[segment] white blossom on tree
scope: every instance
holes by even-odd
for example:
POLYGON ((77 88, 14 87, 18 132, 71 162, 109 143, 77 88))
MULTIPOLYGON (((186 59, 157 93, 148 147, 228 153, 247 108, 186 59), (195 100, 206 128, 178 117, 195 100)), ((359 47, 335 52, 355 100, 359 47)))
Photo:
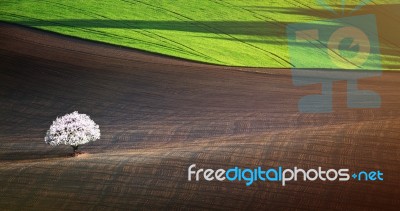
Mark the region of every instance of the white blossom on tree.
POLYGON ((54 146, 63 144, 66 145, 71 145, 75 153, 79 145, 85 144, 91 141, 95 141, 100 138, 100 131, 99 127, 88 115, 84 114, 80 114, 76 111, 57 118, 50 127, 46 134, 45 139, 45 143, 54 146))

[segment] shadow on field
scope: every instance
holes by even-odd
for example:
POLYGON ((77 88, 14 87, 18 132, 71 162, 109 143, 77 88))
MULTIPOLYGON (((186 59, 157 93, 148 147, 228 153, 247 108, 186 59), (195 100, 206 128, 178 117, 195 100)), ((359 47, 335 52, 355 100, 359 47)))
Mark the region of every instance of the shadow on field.
POLYGON ((100 20, 78 19, 64 19, 60 20, 30 20, 17 22, 18 24, 32 26, 61 26, 87 28, 109 28, 132 29, 140 29, 145 30, 149 29, 162 30, 178 31, 200 33, 227 34, 232 35, 249 35, 258 36, 279 37, 285 34, 285 27, 288 22, 268 21, 159 21, 137 20, 100 20))
MULTIPOLYGON (((197 21, 193 20, 185 21, 161 21, 139 20, 115 20, 105 19, 101 20, 93 19, 82 19, 28 20, 18 22, 19 24, 33 26, 60 26, 86 28, 115 28, 126 29, 149 30, 162 30, 201 33, 214 34, 217 36, 204 36, 213 39, 229 40, 236 41, 239 39, 235 35, 256 36, 260 39, 246 38, 240 38, 241 41, 251 43, 260 43, 278 45, 287 45, 286 38, 286 26, 292 22, 272 20, 268 16, 264 16, 266 12, 277 13, 291 15, 302 15, 312 17, 316 17, 322 20, 370 14, 374 14, 377 19, 377 24, 380 41, 381 54, 393 56, 397 58, 400 54, 400 28, 396 27, 400 21, 400 16, 398 12, 400 9, 400 4, 388 4, 386 5, 368 5, 357 11, 351 12, 357 5, 348 5, 343 8, 343 13, 341 5, 333 5, 335 13, 322 9, 286 7, 263 6, 254 6, 244 7, 245 10, 253 11, 255 15, 266 19, 258 21, 197 21), (218 36, 219 35, 228 35, 226 36, 218 36)), ((395 69, 399 69, 400 65, 394 63, 387 64, 387 66, 395 69)))
POLYGON ((36 160, 41 160, 59 158, 66 158, 71 157, 72 150, 68 151, 64 150, 65 151, 58 150, 56 151, 54 150, 49 151, 24 151, 8 153, 1 153, 0 156, 0 160, 3 161, 16 161, 31 160, 29 161, 36 160))

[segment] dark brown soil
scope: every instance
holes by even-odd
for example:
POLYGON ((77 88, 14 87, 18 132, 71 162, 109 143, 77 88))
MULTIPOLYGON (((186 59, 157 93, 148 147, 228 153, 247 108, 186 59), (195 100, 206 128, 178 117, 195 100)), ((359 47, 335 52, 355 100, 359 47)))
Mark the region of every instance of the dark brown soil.
POLYGON ((334 112, 327 114, 298 114, 297 103, 301 96, 320 92, 321 86, 293 87, 290 71, 249 68, 235 68, 198 64, 117 47, 83 41, 7 24, 0 24, 0 208, 7 209, 61 210, 162 209, 301 209, 323 210, 396 209, 400 208, 400 73, 384 72, 382 77, 370 78, 360 81, 360 88, 374 90, 382 96, 382 107, 378 109, 349 109, 346 105, 346 84, 342 82, 335 83, 334 112), (187 182, 187 168, 194 163, 200 168, 262 167, 306 168, 349 168, 351 173, 363 170, 381 170, 384 174, 384 181, 357 182, 353 180, 346 182, 290 182, 284 187, 275 182, 256 182, 248 188, 244 182, 187 182), (49 147, 43 140, 46 131, 56 117, 75 110, 88 114, 100 126, 102 139, 80 147, 89 154, 72 158, 65 157, 71 150, 70 146, 49 147))

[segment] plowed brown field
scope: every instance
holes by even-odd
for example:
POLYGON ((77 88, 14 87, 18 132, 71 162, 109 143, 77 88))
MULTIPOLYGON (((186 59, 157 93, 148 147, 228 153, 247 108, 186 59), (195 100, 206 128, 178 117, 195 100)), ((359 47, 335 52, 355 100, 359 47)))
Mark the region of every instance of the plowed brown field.
POLYGON ((400 202, 400 72, 384 72, 381 77, 370 78, 360 81, 360 88, 374 90, 382 96, 382 107, 378 109, 348 109, 346 105, 346 84, 342 82, 335 83, 334 112, 327 114, 298 114, 297 103, 301 96, 320 92, 321 86, 297 87, 292 85, 290 70, 277 70, 227 67, 198 64, 117 47, 79 40, 7 24, 0 24, 0 209, 73 210, 154 209, 291 209, 339 210, 378 209, 399 209, 400 202), (199 168, 262 167, 306 168, 350 168, 351 172, 363 170, 380 170, 384 172, 384 181, 314 182, 289 182, 284 188, 278 182, 256 182, 247 188, 244 182, 187 181, 187 167, 194 163, 199 168), (58 116, 75 110, 88 114, 101 128, 102 140, 80 147, 88 153, 77 157, 67 157, 72 149, 66 146, 52 147, 45 145, 43 138, 52 121, 58 116))

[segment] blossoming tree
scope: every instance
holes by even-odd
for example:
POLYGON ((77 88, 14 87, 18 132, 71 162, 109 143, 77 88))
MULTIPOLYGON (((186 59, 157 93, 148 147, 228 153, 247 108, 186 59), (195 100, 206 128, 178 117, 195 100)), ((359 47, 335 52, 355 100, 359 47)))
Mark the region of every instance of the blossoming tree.
POLYGON ((45 139, 45 143, 54 146, 62 144, 67 145, 71 145, 73 149, 75 155, 79 145, 85 144, 92 141, 95 141, 100 138, 100 131, 99 127, 88 115, 84 114, 80 114, 76 111, 57 118, 50 127, 46 134, 45 139))

